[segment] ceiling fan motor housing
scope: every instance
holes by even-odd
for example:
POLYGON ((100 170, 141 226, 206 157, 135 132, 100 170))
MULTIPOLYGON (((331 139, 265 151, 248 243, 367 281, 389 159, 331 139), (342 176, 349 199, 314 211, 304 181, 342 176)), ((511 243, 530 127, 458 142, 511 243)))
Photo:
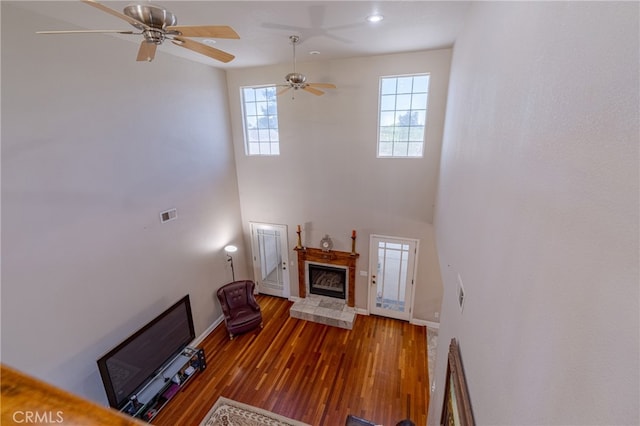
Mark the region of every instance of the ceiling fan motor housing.
POLYGON ((304 84, 306 80, 306 76, 300 73, 295 72, 291 73, 290 73, 285 76, 285 80, 290 83, 296 85, 302 85, 304 84))
POLYGON ((165 40, 166 28, 177 24, 177 18, 173 13, 159 6, 148 3, 146 4, 133 4, 126 6, 123 10, 124 14, 147 25, 147 28, 134 24, 133 26, 143 31, 143 35, 146 41, 155 44, 160 44, 165 40))
MULTIPOLYGON (((148 3, 143 4, 132 4, 127 6, 123 9, 124 14, 147 25, 155 29, 164 30, 170 26, 175 26, 177 23, 177 18, 173 13, 161 7, 148 3)), ((144 31, 144 28, 140 26, 135 27, 144 31)))

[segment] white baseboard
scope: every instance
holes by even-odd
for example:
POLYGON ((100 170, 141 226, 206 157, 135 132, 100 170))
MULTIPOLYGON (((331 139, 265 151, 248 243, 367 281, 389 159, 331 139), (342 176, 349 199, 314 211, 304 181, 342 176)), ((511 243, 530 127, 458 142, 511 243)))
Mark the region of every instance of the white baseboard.
POLYGON ((190 346, 196 347, 197 346, 219 325, 224 321, 224 317, 222 314, 220 317, 215 320, 214 321, 205 331, 192 342, 191 342, 190 346))
POLYGON ((425 321, 427 327, 430 328, 438 330, 439 328, 440 323, 439 322, 425 321))
POLYGON ((416 325, 434 329, 439 329, 439 323, 434 322, 425 320, 417 319, 414 318, 410 320, 410 323, 416 325))
POLYGON ((369 311, 367 309, 361 308, 355 308, 355 312, 359 315, 363 315, 367 316, 369 315, 369 311))

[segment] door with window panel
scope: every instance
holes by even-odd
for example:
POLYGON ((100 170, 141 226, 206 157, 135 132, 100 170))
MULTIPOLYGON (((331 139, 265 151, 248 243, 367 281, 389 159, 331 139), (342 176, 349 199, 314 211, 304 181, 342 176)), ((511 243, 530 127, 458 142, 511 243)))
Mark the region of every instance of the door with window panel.
POLYGON ((418 240, 372 235, 370 241, 370 313, 378 315, 405 320, 411 319, 413 293, 413 287, 415 279, 415 262, 418 244, 418 240))
POLYGON ((287 229, 286 225, 269 224, 259 223, 250 223, 252 240, 252 244, 254 275, 258 290, 260 294, 266 294, 281 297, 289 297, 290 293, 288 266, 288 259, 287 229))

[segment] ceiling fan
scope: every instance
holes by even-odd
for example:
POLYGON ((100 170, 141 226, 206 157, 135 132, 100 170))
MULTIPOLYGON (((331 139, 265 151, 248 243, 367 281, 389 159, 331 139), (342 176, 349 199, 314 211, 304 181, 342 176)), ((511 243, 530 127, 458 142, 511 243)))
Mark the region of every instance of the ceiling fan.
POLYGON ((157 46, 162 44, 167 38, 177 45, 225 63, 235 59, 234 55, 188 38, 189 37, 199 37, 233 39, 239 39, 238 35, 230 26, 177 26, 177 18, 173 13, 159 6, 148 3, 131 4, 125 7, 122 13, 108 7, 93 0, 81 0, 82 2, 121 19, 127 22, 141 32, 136 32, 129 30, 81 30, 59 31, 41 31, 36 33, 41 34, 97 33, 115 33, 120 34, 143 35, 144 39, 141 43, 137 57, 137 61, 153 61, 157 46))
POLYGON ((300 39, 296 34, 289 37, 293 46, 293 72, 286 75, 285 78, 286 84, 277 85, 285 88, 278 91, 276 95, 280 95, 291 89, 297 90, 301 89, 318 96, 323 95, 323 91, 316 89, 319 88, 330 88, 335 89, 336 85, 329 83, 306 83, 306 75, 296 72, 296 61, 295 48, 300 39))

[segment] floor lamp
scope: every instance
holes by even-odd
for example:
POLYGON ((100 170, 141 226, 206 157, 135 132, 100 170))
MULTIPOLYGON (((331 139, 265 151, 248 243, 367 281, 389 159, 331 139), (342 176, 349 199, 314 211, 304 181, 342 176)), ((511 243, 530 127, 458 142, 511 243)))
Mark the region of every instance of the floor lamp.
POLYGON ((232 245, 228 245, 224 247, 224 249, 227 254, 227 261, 231 263, 230 264, 232 272, 232 281, 235 281, 235 276, 233 260, 231 253, 235 253, 238 250, 236 246, 232 245))

